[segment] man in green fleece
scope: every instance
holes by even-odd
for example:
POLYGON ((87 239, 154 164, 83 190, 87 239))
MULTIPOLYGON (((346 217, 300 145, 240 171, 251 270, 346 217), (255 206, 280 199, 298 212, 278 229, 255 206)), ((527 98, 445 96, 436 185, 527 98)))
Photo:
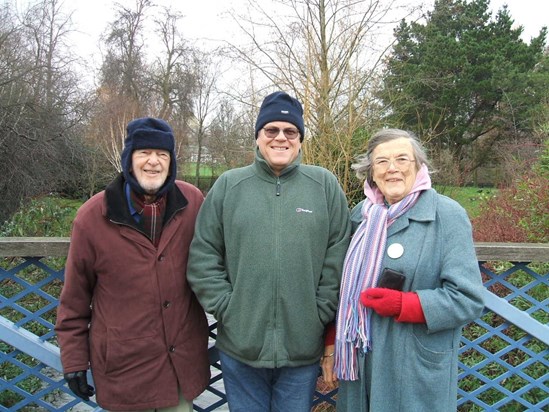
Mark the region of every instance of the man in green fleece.
POLYGON ((310 412, 323 348, 324 326, 334 318, 343 263, 350 236, 350 222, 346 198, 335 176, 325 168, 301 164, 301 147, 304 136, 303 108, 299 101, 283 92, 276 92, 267 96, 262 103, 255 126, 256 147, 254 164, 228 171, 221 175, 208 194, 200 210, 190 251, 187 278, 203 307, 218 320, 217 343, 229 407, 232 412, 285 411, 310 412))

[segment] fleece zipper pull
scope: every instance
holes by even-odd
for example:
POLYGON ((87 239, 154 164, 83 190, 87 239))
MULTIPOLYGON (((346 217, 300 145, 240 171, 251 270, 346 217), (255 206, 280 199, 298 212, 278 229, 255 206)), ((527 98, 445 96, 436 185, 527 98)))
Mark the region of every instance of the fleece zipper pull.
POLYGON ((276 188, 276 196, 280 196, 281 186, 280 179, 281 178, 277 177, 276 188))

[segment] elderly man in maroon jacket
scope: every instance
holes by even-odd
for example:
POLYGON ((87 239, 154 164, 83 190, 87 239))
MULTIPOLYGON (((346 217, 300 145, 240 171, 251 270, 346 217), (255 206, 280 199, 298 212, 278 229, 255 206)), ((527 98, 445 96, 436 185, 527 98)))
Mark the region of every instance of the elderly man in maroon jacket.
POLYGON ((173 131, 164 120, 152 118, 138 118, 128 124, 122 160, 123 172, 102 192, 94 196, 81 207, 74 221, 63 289, 60 299, 56 326, 65 378, 74 394, 88 401, 95 389, 87 382, 86 371, 91 368, 99 406, 109 410, 147 410, 167 408, 179 411, 192 411, 192 400, 205 389, 210 376, 207 352, 208 327, 205 315, 186 280, 188 249, 194 232, 195 218, 203 200, 201 192, 190 184, 176 180, 176 164, 173 131))

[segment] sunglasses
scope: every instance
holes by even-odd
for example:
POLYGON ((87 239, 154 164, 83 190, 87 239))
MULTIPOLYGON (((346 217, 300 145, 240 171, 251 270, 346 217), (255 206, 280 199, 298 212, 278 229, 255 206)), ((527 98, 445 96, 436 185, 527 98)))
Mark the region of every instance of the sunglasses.
POLYGON ((292 140, 297 138, 299 135, 299 131, 295 128, 287 128, 281 129, 277 127, 264 127, 263 129, 265 137, 269 139, 273 139, 279 136, 280 132, 282 131, 284 135, 288 140, 292 140))

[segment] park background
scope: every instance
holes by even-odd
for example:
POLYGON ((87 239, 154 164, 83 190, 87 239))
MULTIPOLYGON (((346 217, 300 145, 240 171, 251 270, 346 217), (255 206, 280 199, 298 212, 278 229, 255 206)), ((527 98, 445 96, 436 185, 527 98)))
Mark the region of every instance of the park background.
MULTIPOLYGON (((549 136, 549 58, 546 27, 528 37, 505 5, 493 11, 488 0, 440 0, 426 4, 396 0, 308 0, 236 1, 240 8, 224 10, 227 38, 220 40, 185 38, 188 27, 184 11, 161 0, 132 0, 111 4, 96 42, 98 49, 85 58, 90 43, 81 42, 79 2, 4 0, 0 9, 0 155, 4 170, 0 179, 0 236, 60 235, 34 215, 44 201, 58 218, 66 207, 74 208, 102 189, 121 170, 120 159, 126 124, 133 118, 145 116, 163 117, 173 126, 177 143, 178 177, 195 184, 206 192, 217 176, 225 170, 250 163, 253 159, 255 117, 263 97, 274 90, 285 90, 304 103, 306 132, 303 148, 303 162, 323 166, 335 173, 352 206, 363 198, 362 186, 350 168, 357 155, 364 152, 369 137, 381 127, 396 127, 414 131, 428 148, 433 167, 432 179, 439 191, 459 200, 474 219, 476 241, 548 241, 547 157, 549 136), (17 212, 37 226, 35 234, 16 227, 17 212)), ((211 32, 219 37, 219 26, 211 32)), ((219 18, 218 9, 210 12, 219 18)))
MULTIPOLYGON (((56 0, 21 1, 7 0, 0 3, 0 159, 4 167, 0 179, 0 237, 40 237, 69 236, 71 223, 80 204, 99 191, 119 172, 126 123, 137 116, 164 117, 175 129, 179 177, 199 186, 205 193, 222 171, 248 164, 253 160, 254 124, 262 97, 275 90, 283 89, 303 101, 307 130, 303 146, 304 162, 324 166, 336 174, 352 206, 362 198, 362 185, 349 168, 357 155, 364 152, 369 137, 381 127, 397 127, 414 131, 426 146, 433 164, 433 181, 438 191, 454 198, 466 208, 473 224, 475 242, 549 243, 549 53, 546 28, 525 38, 522 26, 505 7, 493 11, 488 0, 444 0, 419 4, 396 0, 302 0, 242 1, 248 5, 231 11, 225 16, 234 24, 222 42, 205 42, 186 37, 183 12, 146 0, 112 3, 99 39, 100 52, 93 55, 93 64, 81 58, 83 43, 74 42, 73 2, 56 0)), ((534 290, 534 297, 543 302, 549 294, 546 282, 534 290)), ((0 404, 6 407, 18 401, 10 392, 1 393, 0 404)), ((12 297, 14 283, 2 282, 0 294, 12 297)), ((9 363, 0 368, 3 377, 18 376, 9 363)), ((547 310, 532 315, 543 325, 549 323, 547 310)), ((539 390, 527 399, 543 402, 549 395, 539 390)), ((30 309, 41 302, 30 297, 20 304, 30 309)), ((515 277, 518 284, 528 284, 530 277, 521 273, 515 277)), ((547 263, 534 266, 539 274, 549 273, 547 263)), ((546 376, 542 364, 532 372, 533 376, 546 376)), ((537 351, 543 353, 548 347, 540 345, 537 351)), ((33 392, 33 382, 24 387, 33 392)))

